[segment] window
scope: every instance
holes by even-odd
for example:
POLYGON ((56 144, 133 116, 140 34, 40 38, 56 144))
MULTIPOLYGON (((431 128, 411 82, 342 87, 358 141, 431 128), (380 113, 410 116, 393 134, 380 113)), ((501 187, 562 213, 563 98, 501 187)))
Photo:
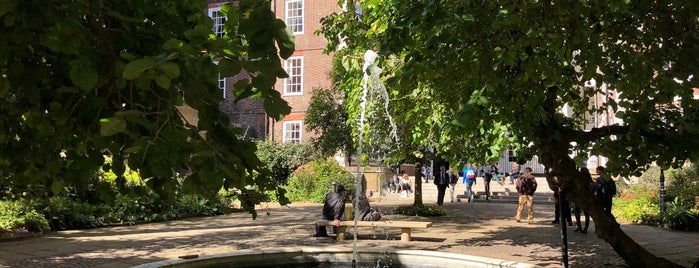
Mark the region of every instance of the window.
MULTIPOLYGON (((217 79, 218 83, 218 87, 222 90, 223 98, 226 99, 227 79, 226 77, 221 76, 221 74, 219 72, 217 79)), ((218 61, 214 61, 214 62, 217 66, 219 62, 218 61)))
POLYGON ((517 157, 516 157, 512 148, 508 148, 508 161, 511 162, 515 162, 517 161, 517 157))
POLYGON ((303 73, 303 57, 292 57, 285 61, 285 69, 289 76, 289 77, 284 80, 284 95, 302 95, 303 93, 302 89, 303 73))
POLYGON ((303 0, 286 0, 286 24, 289 29, 295 34, 303 34, 303 0))
POLYGON ((220 8, 212 8, 208 10, 208 16, 213 20, 214 24, 213 29, 212 29, 214 34, 219 38, 223 36, 224 28, 224 24, 226 20, 226 16, 225 18, 220 12, 220 8))
POLYGON ((301 143, 302 133, 302 122, 300 121, 286 121, 288 122, 284 122, 283 131, 283 143, 301 143))
POLYGON ((222 77, 219 72, 218 77, 218 87, 222 90, 223 98, 226 99, 226 77, 222 77))

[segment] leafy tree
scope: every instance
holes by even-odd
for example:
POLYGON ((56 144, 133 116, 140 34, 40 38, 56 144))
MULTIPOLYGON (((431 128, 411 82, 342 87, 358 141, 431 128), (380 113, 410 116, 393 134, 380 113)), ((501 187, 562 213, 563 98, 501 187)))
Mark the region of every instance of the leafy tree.
POLYGON ((268 176, 258 176, 264 172, 255 154, 255 144, 237 137, 241 133, 217 107, 223 96, 217 85, 217 75, 232 76, 242 72, 250 78, 236 83, 233 89, 236 98, 263 97, 266 112, 273 118, 279 118, 291 110, 273 87, 278 78, 286 77, 280 59, 289 57, 294 50, 293 37, 280 19, 276 19, 267 0, 242 0, 238 6, 230 4, 222 5, 221 12, 227 16, 223 35, 219 37, 212 33, 213 22, 205 15, 206 2, 198 0, 168 1, 62 1, 56 2, 7 0, 0 3, 0 16, 3 26, 0 30, 0 81, 0 123, 3 127, 0 133, 0 185, 41 184, 58 193, 66 185, 76 185, 86 181, 104 164, 104 155, 112 156, 113 162, 107 166, 122 179, 126 166, 138 171, 150 188, 170 198, 179 185, 174 171, 188 170, 190 175, 181 183, 188 192, 215 192, 224 185, 241 189, 248 185, 263 185, 268 176), (187 105, 198 111, 198 124, 193 124, 182 117, 177 107, 187 105))
POLYGON ((344 98, 339 91, 330 89, 317 88, 313 90, 313 95, 305 116, 304 122, 307 130, 317 132, 318 136, 312 138, 312 142, 315 148, 324 156, 330 156, 339 151, 343 151, 348 156, 353 155, 355 152, 351 134, 351 127, 347 124, 348 118, 347 112, 342 104, 344 98))
MULTIPOLYGON (((513 146, 521 159, 537 155, 547 169, 546 174, 550 187, 567 191, 569 200, 577 203, 594 218, 597 236, 609 242, 618 254, 631 266, 678 266, 668 261, 650 254, 623 232, 614 218, 606 215, 587 187, 589 183, 576 169, 588 155, 608 156, 608 175, 638 174, 654 162, 663 167, 677 166, 687 159, 699 159, 699 100, 693 98, 693 88, 699 87, 695 74, 699 49, 699 3, 680 1, 497 1, 394 1, 365 0, 360 2, 361 12, 356 12, 351 0, 347 12, 331 15, 324 20, 323 32, 330 41, 329 50, 334 50, 342 43, 343 48, 335 55, 344 61, 355 58, 368 48, 378 51, 384 63, 397 62, 384 72, 393 104, 392 114, 406 115, 396 120, 399 125, 408 125, 405 136, 413 137, 407 144, 434 143, 438 154, 449 160, 481 163, 498 157, 506 146, 513 146), (590 114, 603 114, 621 119, 623 123, 609 122, 585 129, 590 114), (584 87, 584 82, 595 80, 598 87, 584 87), (590 102, 600 96, 595 105, 590 102)), ((348 74, 346 91, 357 92, 357 65, 349 64, 335 67, 335 72, 348 74)), ((348 114, 358 109, 348 101, 348 114)))

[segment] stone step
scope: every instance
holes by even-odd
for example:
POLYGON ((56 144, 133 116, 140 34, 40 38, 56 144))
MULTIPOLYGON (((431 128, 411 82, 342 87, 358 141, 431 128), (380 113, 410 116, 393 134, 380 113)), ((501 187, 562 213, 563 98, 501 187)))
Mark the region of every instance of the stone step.
MULTIPOLYGON (((485 197, 485 192, 474 192, 474 197, 471 202, 485 202, 506 203, 519 204, 519 194, 514 193, 510 192, 491 192, 491 198, 487 201, 485 197)), ((535 204, 548 204, 552 205, 556 203, 551 193, 542 193, 540 194, 534 194, 533 199, 535 204)), ((456 196, 457 202, 468 202, 467 198, 465 193, 456 196)))

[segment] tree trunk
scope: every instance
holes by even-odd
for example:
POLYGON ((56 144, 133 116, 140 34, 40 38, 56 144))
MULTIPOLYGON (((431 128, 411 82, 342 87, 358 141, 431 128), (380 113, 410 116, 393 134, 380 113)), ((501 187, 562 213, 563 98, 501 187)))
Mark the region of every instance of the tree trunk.
POLYGON ((642 247, 624 232, 613 216, 610 216, 604 212, 601 203, 595 199, 593 193, 589 188, 590 181, 579 172, 574 161, 569 155, 569 143, 562 141, 561 137, 550 137, 547 142, 541 144, 541 153, 540 158, 541 162, 546 168, 547 181, 550 187, 556 187, 567 190, 568 200, 577 204, 587 213, 591 216, 595 225, 595 233, 597 237, 603 239, 610 244, 618 255, 631 267, 683 267, 666 259, 655 256, 642 247))
POLYGON ((415 182, 413 186, 414 194, 414 205, 422 206, 423 205, 422 190, 422 177, 421 170, 422 166, 421 161, 417 161, 415 165, 415 182))

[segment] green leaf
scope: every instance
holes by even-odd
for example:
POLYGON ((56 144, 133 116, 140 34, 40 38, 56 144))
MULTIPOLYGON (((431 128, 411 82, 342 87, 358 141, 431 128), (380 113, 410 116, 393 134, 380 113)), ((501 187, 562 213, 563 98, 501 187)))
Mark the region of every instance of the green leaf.
POLYGON ((123 151, 126 153, 137 153, 142 151, 142 147, 140 146, 134 146, 127 148, 123 151))
POLYGON ((124 132, 126 129, 127 124, 125 120, 117 117, 113 117, 109 118, 104 118, 100 119, 100 134, 103 136, 112 136, 116 134, 124 132))
POLYGON ((276 34, 277 44, 279 48, 279 52, 280 56, 284 59, 288 59, 292 55, 295 50, 295 39, 294 35, 289 28, 285 25, 283 21, 279 20, 275 20, 276 34))
POLYGON ((178 65, 178 64, 171 62, 166 62, 159 67, 162 72, 170 78, 176 78, 180 76, 180 69, 178 65))
POLYGON ((95 89, 98 83, 98 76, 96 70, 92 68, 87 67, 74 61, 71 65, 71 69, 69 75, 71 80, 75 85, 84 90, 88 90, 95 89))
POLYGON ((171 84, 171 81, 169 77, 165 75, 160 75, 156 77, 156 84, 162 88, 167 89, 169 89, 171 84))
POLYGON ((64 189, 64 182, 63 180, 55 179, 51 185, 51 190, 54 195, 58 195, 62 193, 64 189))
POLYGON ((220 61, 218 65, 220 74, 225 77, 231 77, 236 75, 239 74, 242 69, 242 64, 241 66, 239 62, 228 59, 224 59, 220 61))
POLYGON ((175 50, 180 49, 184 46, 184 42, 183 42, 180 40, 174 38, 170 38, 172 39, 167 40, 163 46, 163 49, 168 50, 175 50))
POLYGON ((123 78, 128 80, 132 80, 140 76, 144 71, 152 69, 155 67, 155 63, 153 59, 138 59, 128 63, 124 69, 122 76, 123 78))

